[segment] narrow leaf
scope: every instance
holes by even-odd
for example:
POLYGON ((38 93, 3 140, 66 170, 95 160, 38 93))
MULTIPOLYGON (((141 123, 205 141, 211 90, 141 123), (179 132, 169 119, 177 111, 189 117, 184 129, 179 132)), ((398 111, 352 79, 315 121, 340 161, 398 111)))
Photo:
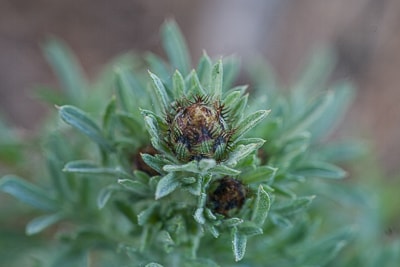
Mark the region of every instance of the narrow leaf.
POLYGON ((234 105, 239 102, 241 95, 242 97, 242 92, 238 90, 237 90, 230 92, 224 99, 224 104, 226 107, 230 107, 234 105))
POLYGON ((163 265, 156 263, 153 262, 146 264, 145 267, 165 267, 163 265))
POLYGON ((238 58, 239 57, 232 56, 223 59, 223 68, 224 72, 223 79, 223 88, 230 88, 233 83, 237 77, 240 67, 240 62, 238 58))
POLYGON ((154 74, 149 71, 149 73, 152 79, 153 83, 153 87, 155 91, 159 104, 162 108, 163 111, 167 111, 169 106, 169 102, 170 102, 165 88, 161 80, 154 74))
MULTIPOLYGON (((132 115, 128 113, 118 112, 116 115, 116 119, 117 117, 118 121, 126 130, 135 135, 144 131, 143 122, 132 115)), ((139 134, 138 137, 140 136, 139 134)))
POLYGON ((83 101, 84 97, 84 93, 87 86, 87 83, 84 77, 82 69, 77 60, 73 54, 65 44, 60 41, 56 39, 51 39, 45 44, 44 48, 44 52, 47 60, 52 67, 59 81, 61 82, 62 88, 65 92, 71 104, 79 105, 83 101))
POLYGON ((210 84, 211 75, 212 63, 211 59, 210 59, 206 53, 207 52, 203 52, 203 56, 200 59, 198 64, 197 69, 198 76, 201 82, 205 88, 209 88, 210 84))
POLYGON ((154 156, 147 154, 141 154, 141 156, 144 162, 150 167, 159 173, 165 173, 165 171, 163 169, 163 168, 166 163, 160 156, 154 156))
POLYGON ((204 208, 197 208, 193 216, 196 222, 198 222, 200 224, 205 224, 206 221, 204 215, 204 208))
POLYGON ((73 173, 88 174, 105 175, 117 178, 120 177, 129 178, 133 178, 131 175, 117 168, 113 168, 101 167, 94 163, 89 161, 83 160, 80 160, 76 161, 69 162, 64 166, 63 171, 66 172, 73 173))
POLYGON ((199 95, 201 96, 205 94, 205 92, 201 84, 200 83, 199 79, 195 70, 193 70, 190 74, 190 86, 188 92, 193 95, 199 95))
POLYGON ((116 98, 117 97, 113 96, 107 105, 103 115, 102 121, 102 125, 106 132, 107 136, 111 136, 111 135, 113 128, 113 117, 115 113, 116 107, 116 98))
POLYGON ((240 98, 240 100, 230 106, 230 113, 233 121, 240 121, 247 106, 248 98, 248 94, 246 94, 240 98))
POLYGON ((302 211, 308 208, 315 196, 310 196, 306 197, 300 197, 293 200, 280 206, 275 206, 274 211, 278 213, 282 216, 288 216, 302 211))
POLYGON ((248 237, 262 234, 263 233, 263 229, 262 228, 258 226, 259 225, 250 221, 244 221, 238 228, 238 229, 241 233, 246 235, 248 237))
POLYGON ((109 186, 102 188, 102 189, 99 193, 97 199, 97 205, 98 209, 102 209, 107 203, 111 197, 114 192, 118 190, 118 188, 114 185, 110 186, 109 186))
POLYGON ((232 248, 235 260, 235 261, 239 261, 242 260, 245 254, 247 242, 247 236, 244 234, 238 231, 238 230, 235 226, 232 230, 231 236, 232 240, 232 248))
POLYGON ((176 70, 173 76, 173 89, 175 97, 176 98, 180 98, 184 96, 186 91, 184 78, 183 77, 181 73, 177 70, 176 70))
POLYGON ((225 219, 223 222, 223 225, 227 227, 232 227, 237 226, 243 223, 245 221, 242 219, 238 218, 234 217, 234 218, 225 219))
POLYGON ((174 21, 170 20, 165 23, 162 28, 162 40, 163 46, 168 56, 169 61, 171 62, 173 66, 177 68, 183 75, 187 75, 189 71, 190 65, 190 59, 186 43, 177 25, 174 21))
POLYGON ((286 134, 281 137, 281 140, 285 140, 289 139, 294 135, 298 134, 300 132, 306 131, 323 113, 330 104, 333 99, 333 92, 329 92, 317 98, 309 105, 307 109, 302 116, 298 119, 296 121, 286 132, 286 134))
POLYGON ((260 123, 262 119, 263 119, 267 116, 270 111, 265 110, 261 110, 251 114, 242 121, 240 123, 235 132, 234 138, 238 139, 246 133, 253 128, 259 123, 260 123))
POLYGON ((214 66, 212 72, 211 85, 210 83, 211 88, 210 92, 212 95, 213 93, 215 97, 219 98, 222 96, 223 76, 223 65, 222 60, 219 60, 214 66))
POLYGON ((152 53, 146 53, 145 58, 149 65, 149 69, 151 69, 160 79, 164 81, 168 81, 170 78, 170 71, 169 67, 165 61, 158 56, 152 53))
POLYGON ((155 198, 158 199, 159 199, 173 192, 180 184, 180 182, 174 174, 174 173, 171 172, 163 177, 161 179, 158 183, 156 189, 155 198))
POLYGON ((262 185, 261 184, 258 188, 257 195, 255 202, 252 216, 251 221, 252 221, 261 227, 264 223, 269 211, 270 207, 270 198, 267 192, 264 190, 262 185))
POLYGON ((84 112, 76 107, 66 105, 59 108, 59 112, 61 119, 87 136, 96 143, 104 149, 108 151, 113 151, 112 145, 103 135, 100 129, 96 123, 84 112))
POLYGON ((244 145, 239 145, 230 153, 229 158, 225 163, 229 166, 234 166, 241 160, 245 158, 249 155, 254 152, 259 148, 261 147, 263 143, 250 143, 252 144, 244 145))
POLYGON ((118 182, 121 185, 126 189, 135 193, 141 196, 145 196, 149 194, 150 192, 148 186, 138 181, 133 180, 129 179, 119 179, 118 182))
POLYGON ((165 165, 163 168, 164 171, 171 172, 178 172, 183 171, 197 173, 201 173, 202 171, 200 170, 198 165, 199 165, 197 161, 192 161, 190 162, 185 164, 179 165, 165 165))
POLYGON ((7 175, 0 179, 0 190, 13 196, 22 202, 36 208, 46 211, 54 211, 58 209, 58 206, 55 200, 49 196, 49 192, 16 176, 12 175, 7 175))
POLYGON ((169 232, 165 230, 161 230, 158 234, 157 236, 157 240, 162 246, 165 252, 168 253, 172 250, 175 243, 172 238, 169 232))
POLYGON ((157 207, 158 203, 153 203, 147 208, 139 213, 137 217, 138 225, 142 226, 146 225, 148 221, 153 213, 155 208, 157 207))
POLYGON ((307 177, 316 177, 321 178, 336 179, 340 179, 345 177, 346 176, 346 172, 342 169, 341 168, 329 163, 325 162, 313 162, 305 163, 295 169, 294 174, 299 175, 301 175, 307 177))
POLYGON ((241 173, 240 171, 229 167, 225 165, 219 164, 218 165, 214 167, 209 170, 211 173, 224 175, 235 176, 240 174, 241 173))
POLYGON ((256 169, 249 172, 244 173, 242 176, 241 180, 246 184, 262 182, 271 181, 275 177, 277 170, 278 169, 273 167, 267 166, 260 166, 262 167, 257 167, 256 169))
POLYGON ((60 213, 56 213, 54 214, 41 216, 36 218, 32 220, 27 224, 26 229, 25 231, 27 235, 31 235, 36 234, 40 232, 50 226, 56 223, 62 219, 63 217, 60 213))

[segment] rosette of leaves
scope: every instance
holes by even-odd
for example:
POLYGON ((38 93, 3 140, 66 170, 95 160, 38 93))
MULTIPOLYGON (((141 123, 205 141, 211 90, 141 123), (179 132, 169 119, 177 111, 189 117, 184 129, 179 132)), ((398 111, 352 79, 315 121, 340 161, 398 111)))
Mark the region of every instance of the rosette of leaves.
POLYGON ((201 59, 196 71, 189 72, 190 63, 182 36, 174 23, 167 23, 163 30, 163 41, 171 66, 155 55, 149 53, 145 59, 154 73, 150 74, 152 91, 148 91, 147 81, 149 77, 145 70, 118 63, 114 70, 114 96, 108 97, 111 83, 106 78, 105 85, 92 86, 101 91, 95 98, 88 97, 88 85, 70 52, 62 45, 54 41, 47 48, 49 60, 60 78, 65 90, 65 96, 56 96, 46 91, 41 91, 41 97, 50 102, 57 104, 61 119, 91 140, 92 144, 63 125, 45 141, 46 161, 53 184, 50 191, 13 175, 2 177, 1 190, 46 213, 30 221, 26 228, 27 234, 36 234, 61 221, 73 222, 74 228, 62 234, 62 240, 70 247, 49 261, 56 265, 61 262, 78 263, 95 247, 119 247, 127 255, 145 262, 155 260, 166 262, 164 254, 170 259, 176 258, 177 252, 181 262, 198 263, 211 261, 195 257, 202 236, 211 234, 216 237, 222 232, 231 234, 236 260, 243 258, 247 236, 263 233, 259 225, 265 218, 269 208, 269 196, 262 187, 252 191, 242 183, 238 175, 243 166, 254 168, 258 163, 255 152, 265 142, 260 138, 243 138, 246 133, 266 116, 267 111, 260 111, 244 116, 248 98, 244 86, 230 88, 238 66, 234 59, 214 62, 205 54, 201 59), (214 194, 221 181, 234 181, 239 187, 240 199, 222 209, 215 208, 215 203, 226 198, 214 198, 212 205, 207 195, 214 194), (204 129, 194 130, 187 123, 184 129, 179 129, 184 124, 173 120, 178 114, 184 112, 186 104, 196 114, 187 116, 183 121, 196 120, 207 123, 204 129), (178 135, 189 129, 193 130, 187 138, 191 143, 186 152, 179 154, 178 135), (242 208, 242 204, 254 207, 254 212, 242 208), (145 164, 137 163, 142 152, 145 164), (107 177, 115 178, 117 182, 110 183, 107 177), (203 132, 207 135, 199 138, 196 134, 203 132), (101 119, 93 118, 102 113, 101 119))
POLYGON ((351 99, 352 90, 348 83, 334 84, 329 92, 320 90, 333 65, 323 57, 317 57, 289 94, 282 94, 277 85, 268 78, 271 71, 259 66, 249 71, 255 84, 250 98, 244 86, 232 87, 239 65, 233 57, 214 62, 204 53, 194 71, 189 70, 191 65, 185 42, 175 23, 167 22, 162 29, 162 40, 168 61, 149 53, 141 60, 123 57, 114 62, 97 82, 90 84, 85 80, 71 53, 62 44, 52 41, 46 48, 46 54, 65 90, 57 96, 41 91, 41 97, 53 104, 57 104, 60 117, 66 123, 49 124, 58 132, 44 135, 45 150, 44 165, 48 166, 48 174, 34 173, 49 179, 33 183, 13 175, 2 177, 0 184, 1 190, 40 210, 40 215, 29 222, 26 228, 27 234, 35 234, 55 225, 61 246, 43 246, 48 255, 37 263, 46 266, 83 266, 89 257, 100 266, 235 266, 319 266, 329 264, 355 234, 349 229, 329 229, 328 234, 320 233, 319 215, 323 217, 324 207, 305 213, 321 188, 312 186, 311 177, 336 179, 344 177, 345 172, 334 164, 350 157, 358 148, 350 143, 323 142, 344 112, 351 99), (266 117, 267 111, 257 109, 272 109, 271 114, 266 117))
MULTIPOLYGON (((220 60, 214 64, 207 55, 202 56, 197 71, 188 72, 184 64, 177 59, 186 58, 183 53, 178 55, 170 54, 170 60, 186 74, 186 78, 176 69, 171 79, 163 80, 160 77, 165 76, 165 64, 153 56, 151 65, 164 66, 163 70, 158 69, 160 76, 150 72, 151 90, 148 98, 143 94, 144 88, 131 83, 132 75, 121 76, 121 70, 117 71, 116 98, 107 106, 103 121, 103 130, 84 111, 72 106, 62 106, 59 110, 62 119, 86 135, 99 145, 104 165, 118 164, 117 168, 104 167, 85 161, 68 162, 64 168, 65 172, 98 175, 114 175, 119 178, 118 183, 109 185, 101 190, 98 200, 99 207, 103 208, 114 194, 117 204, 117 209, 134 224, 133 229, 138 236, 132 236, 132 242, 141 242, 135 249, 151 258, 158 257, 153 254, 148 255, 154 246, 170 254, 176 248, 190 248, 188 259, 195 259, 201 237, 205 231, 217 238, 220 231, 231 232, 234 255, 236 260, 240 260, 244 254, 247 236, 262 234, 261 226, 265 220, 270 204, 269 196, 262 186, 253 191, 237 179, 241 169, 248 168, 254 169, 258 163, 255 153, 265 140, 257 138, 244 138, 245 134, 257 124, 267 115, 267 111, 263 110, 244 116, 248 97, 245 93, 246 87, 242 86, 227 89, 232 65, 229 60, 224 62, 220 60), (137 164, 129 166, 128 147, 132 147, 132 151, 143 152, 141 156, 146 166, 151 167, 153 171, 141 168, 142 164, 137 164), (220 194, 218 189, 225 180, 232 184, 231 191, 220 194), (135 202, 131 204, 118 200, 122 195, 135 202), (254 207, 253 211, 241 211, 242 205, 254 207), (150 155, 139 147, 152 147, 153 151, 150 155), (224 64, 228 70, 228 78, 223 78, 224 64), (139 106, 144 119, 142 123, 138 118, 139 106), (150 139, 140 131, 145 128, 149 131, 150 139), (215 190, 211 191, 211 185, 219 184, 215 190), (229 196, 233 192, 237 192, 236 199, 229 196), (155 107, 155 110, 143 109, 147 107, 155 107), (131 131, 122 131, 126 127, 131 131)), ((177 30, 173 24, 166 27, 165 31, 173 30, 172 37, 167 34, 165 43, 175 43, 178 47, 182 47, 177 30)))

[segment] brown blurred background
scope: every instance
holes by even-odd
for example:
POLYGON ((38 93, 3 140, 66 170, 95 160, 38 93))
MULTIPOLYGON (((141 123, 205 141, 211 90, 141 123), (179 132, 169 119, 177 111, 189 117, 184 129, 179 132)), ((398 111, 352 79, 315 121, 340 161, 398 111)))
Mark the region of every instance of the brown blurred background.
POLYGON ((337 0, 333 1, 309 0, 221 0, 217 1, 207 0, 200 1, 170 0, 159 1, 151 0, 57 0, 0 0, 0 111, 9 122, 22 129, 34 130, 46 109, 31 97, 33 86, 40 84, 57 85, 54 75, 42 56, 40 46, 49 35, 54 35, 64 40, 74 51, 83 65, 88 77, 93 77, 105 63, 118 54, 127 50, 160 52, 159 27, 166 18, 175 18, 183 30, 195 59, 206 49, 211 56, 234 54, 246 59, 257 53, 264 55, 275 69, 281 83, 288 85, 295 77, 295 73, 314 48, 322 44, 328 44, 334 47, 339 55, 338 68, 342 76, 353 79, 359 88, 356 102, 345 123, 367 138, 372 138, 376 155, 389 176, 400 170, 400 97, 399 85, 400 81, 400 0, 337 0))

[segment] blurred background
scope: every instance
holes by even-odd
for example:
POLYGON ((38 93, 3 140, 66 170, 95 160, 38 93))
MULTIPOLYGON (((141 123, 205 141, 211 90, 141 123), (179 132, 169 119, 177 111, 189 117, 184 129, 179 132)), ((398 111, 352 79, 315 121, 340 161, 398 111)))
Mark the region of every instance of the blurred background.
POLYGON ((309 0, 246 0, 193 1, 175 0, 154 1, 122 0, 107 1, 103 0, 0 0, 0 112, 9 123, 27 133, 36 130, 47 109, 32 97, 35 86, 41 84, 57 87, 57 82, 41 51, 41 46, 49 36, 56 36, 66 42, 77 55, 89 78, 93 78, 103 65, 118 54, 131 50, 138 52, 150 50, 157 53, 161 52, 159 32, 160 25, 168 18, 176 19, 188 41, 189 48, 196 61, 204 48, 212 56, 236 54, 245 61, 261 54, 274 68, 280 83, 287 87, 293 82, 303 63, 319 47, 328 45, 338 53, 338 63, 335 73, 336 77, 353 80, 359 89, 355 104, 346 118, 345 127, 356 131, 361 137, 371 139, 374 155, 383 169, 382 180, 398 176, 400 157, 400 73, 400 0, 339 0, 331 1, 309 0))

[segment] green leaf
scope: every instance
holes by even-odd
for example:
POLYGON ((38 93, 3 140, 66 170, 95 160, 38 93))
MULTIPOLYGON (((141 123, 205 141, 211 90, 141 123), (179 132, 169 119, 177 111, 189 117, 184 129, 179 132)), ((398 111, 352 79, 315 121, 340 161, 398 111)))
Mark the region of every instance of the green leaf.
POLYGON ((215 160, 213 159, 201 159, 198 163, 198 167, 202 172, 206 172, 212 168, 214 168, 217 164, 215 160))
POLYGON ((105 129, 105 133, 106 133, 108 137, 110 137, 113 130, 113 117, 115 113, 116 109, 116 97, 114 96, 112 96, 109 102, 106 107, 105 111, 103 115, 102 122, 103 129, 105 129))
POLYGON ((84 160, 80 160, 76 161, 69 162, 64 166, 63 170, 64 172, 75 173, 86 174, 105 175, 110 176, 116 178, 120 177, 129 178, 133 178, 130 174, 118 169, 119 168, 113 168, 101 167, 94 163, 90 161, 84 160))
POLYGON ((353 102, 356 94, 355 89, 352 83, 348 81, 341 81, 333 84, 329 90, 333 92, 333 100, 329 104, 329 105, 321 115, 320 117, 310 128, 313 138, 324 138, 324 136, 329 136, 336 128, 336 127, 341 121, 348 110, 348 109, 353 102))
POLYGON ((224 72, 223 79, 223 88, 230 88, 233 83, 237 77, 240 67, 240 60, 235 56, 229 56, 229 57, 223 59, 223 68, 224 72))
POLYGON ((240 98, 240 100, 230 106, 230 116, 231 116, 233 121, 237 122, 240 121, 247 106, 248 98, 248 94, 246 94, 240 98))
POLYGON ((220 234, 216 227, 211 225, 206 224, 205 227, 205 229, 209 231, 214 238, 218 238, 220 235, 220 234))
POLYGON ((137 79, 133 74, 130 69, 126 68, 121 68, 119 67, 115 69, 116 80, 115 78, 115 84, 117 97, 117 101, 125 112, 129 112, 138 113, 138 110, 141 105, 146 105, 148 101, 146 95, 146 88, 142 85, 140 83, 137 79))
POLYGON ((201 96, 205 95, 205 92, 201 84, 200 83, 199 79, 195 70, 193 70, 190 74, 190 86, 188 92, 190 92, 191 95, 197 96, 201 96))
POLYGON ((315 196, 308 196, 306 197, 299 197, 289 202, 279 206, 275 205, 274 211, 278 213, 282 216, 289 216, 293 214, 301 212, 308 208, 315 196))
POLYGON ((102 209, 107 204, 113 193, 121 189, 117 187, 114 185, 110 185, 112 186, 108 186, 101 189, 98 195, 97 200, 97 205, 98 209, 102 209))
POLYGON ((119 179, 118 182, 121 185, 126 189, 135 193, 141 196, 146 196, 150 193, 149 188, 148 186, 138 181, 129 179, 119 179))
POLYGON ((213 67, 212 73, 210 93, 214 95, 215 97, 219 98, 222 96, 223 76, 223 67, 222 60, 219 60, 213 67))
POLYGON ((344 162, 356 159, 357 158, 366 153, 366 145, 362 141, 356 140, 347 140, 345 141, 340 141, 332 142, 319 149, 318 148, 318 153, 322 158, 324 160, 335 163, 340 162, 344 162))
POLYGON ((238 230, 239 231, 243 234, 247 236, 248 237, 263 234, 263 230, 262 228, 258 226, 259 225, 250 221, 246 221, 239 225, 238 230))
POLYGON ((270 111, 265 110, 261 110, 251 114, 242 121, 240 123, 237 128, 236 127, 235 133, 232 137, 236 139, 235 141, 236 141, 242 136, 257 125, 263 119, 267 116, 270 111))
POLYGON ((200 173, 203 171, 199 169, 199 163, 196 161, 192 161, 190 162, 185 164, 179 165, 176 164, 172 165, 165 165, 163 168, 164 171, 171 172, 180 172, 182 171, 196 173, 200 173))
POLYGON ((169 105, 170 101, 165 88, 161 80, 154 74, 149 71, 149 73, 152 79, 153 83, 153 87, 155 91, 156 96, 159 103, 158 103, 162 108, 163 111, 167 111, 169 109, 169 105))
POLYGON ((157 240, 160 244, 161 242, 161 244, 163 248, 166 253, 170 253, 175 245, 175 243, 172 238, 169 232, 164 230, 162 230, 158 233, 157 240))
POLYGON ((261 147, 263 143, 250 143, 252 144, 244 145, 239 145, 229 154, 229 158, 225 163, 226 165, 231 166, 235 166, 238 162, 257 150, 257 149, 261 147))
POLYGON ((141 156, 144 162, 150 167, 156 171, 161 174, 166 172, 163 169, 164 165, 166 164, 165 160, 164 160, 159 156, 158 155, 154 156, 147 154, 141 154, 141 156))
MULTIPOLYGON (((243 91, 241 90, 234 90, 230 92, 227 94, 223 101, 225 107, 231 107, 237 104, 242 96, 243 95, 243 91)), ((247 85, 246 87, 243 88, 247 88, 247 85)))
POLYGON ((83 72, 81 68, 73 54, 65 44, 58 40, 53 38, 48 41, 43 48, 44 50, 45 56, 55 73, 62 86, 62 88, 65 92, 71 104, 80 105, 84 99, 85 91, 87 87, 87 82, 84 77, 83 72))
POLYGON ((163 265, 153 262, 146 264, 145 267, 165 267, 163 265))
POLYGON ((216 174, 224 175, 235 176, 240 174, 241 172, 238 170, 236 170, 227 166, 222 164, 218 164, 218 165, 210 169, 209 172, 216 174))
POLYGON ((180 98, 184 96, 186 91, 185 82, 183 77, 181 73, 177 70, 176 70, 173 76, 173 89, 175 98, 180 98))
POLYGON ((114 149, 112 145, 103 135, 100 129, 96 123, 85 113, 81 110, 73 106, 66 105, 59 107, 59 114, 63 121, 75 128, 87 136, 101 147, 107 151, 112 152, 114 149))
MULTIPOLYGON (((317 265, 326 266, 330 262, 334 262, 334 261, 339 253, 355 237, 355 229, 352 227, 347 227, 337 231, 314 242, 310 245, 309 249, 311 252, 309 256, 304 259, 304 263, 308 266, 313 266, 317 265)), ((398 266, 397 262, 395 265, 381 265, 384 266, 398 266)), ((376 266, 376 264, 366 265, 369 266, 376 266)), ((365 266, 364 264, 359 266, 365 266)), ((371 253, 370 251, 366 253, 371 253)), ((377 265, 380 266, 380 263, 377 265)))
POLYGON ((163 26, 161 31, 162 37, 162 43, 165 51, 166 51, 168 58, 172 65, 180 71, 183 75, 187 75, 189 71, 190 65, 190 59, 186 43, 177 25, 174 20, 168 20, 163 26))
POLYGON ((223 222, 223 225, 227 227, 235 227, 243 223, 244 221, 243 219, 237 218, 234 217, 234 218, 225 219, 223 222))
POLYGON ((36 218, 32 220, 27 224, 26 229, 25 231, 27 235, 31 235, 36 234, 40 232, 50 226, 56 223, 62 219, 63 219, 63 215, 59 213, 55 213, 55 214, 41 216, 36 218))
POLYGON ((282 228, 286 229, 292 227, 294 227, 293 226, 292 222, 288 219, 282 216, 277 213, 271 213, 270 218, 271 222, 275 225, 282 228))
POLYGON ((143 122, 140 120, 139 120, 134 116, 128 113, 120 112, 119 111, 116 115, 116 117, 121 125, 122 126, 128 131, 129 131, 129 133, 137 135, 137 139, 138 138, 142 137, 137 133, 143 133, 144 131, 143 122))
POLYGON ((302 115, 300 118, 296 118, 296 122, 292 124, 290 128, 286 130, 286 133, 280 138, 279 142, 281 142, 289 139, 293 136, 301 132, 307 131, 310 126, 317 120, 318 120, 323 113, 329 106, 333 98, 333 92, 328 92, 318 97, 308 106, 306 111, 302 115))
POLYGON ((241 180, 246 184, 262 182, 270 181, 274 179, 275 176, 278 169, 273 167, 267 166, 260 166, 251 171, 249 171, 245 173, 241 176, 241 180))
POLYGON ((163 125, 160 125, 160 121, 157 117, 157 116, 151 113, 144 110, 142 110, 142 115, 144 115, 144 119, 146 128, 151 137, 151 141, 152 145, 156 150, 164 152, 168 155, 169 150, 165 143, 161 138, 160 133, 160 129, 163 125))
POLYGON ((174 191, 180 184, 180 182, 173 172, 171 172, 161 178, 157 185, 156 189, 155 198, 156 200, 166 196, 174 191))
POLYGON ((155 209, 158 205, 158 203, 152 203, 149 207, 139 213, 137 216, 138 225, 142 226, 146 225, 149 220, 155 209))
POLYGON ((335 66, 335 58, 333 53, 327 49, 320 49, 315 50, 302 69, 296 84, 294 91, 298 91, 298 94, 306 97, 315 91, 320 89, 321 84, 324 84, 332 73, 333 69, 335 66))
POLYGON ((297 167, 293 173, 293 174, 297 175, 301 175, 307 177, 316 177, 321 178, 336 179, 340 179, 345 177, 346 176, 346 172, 342 169, 332 164, 326 162, 312 161, 313 162, 304 163, 297 167))
POLYGON ((196 222, 198 222, 200 224, 205 224, 206 221, 204 215, 204 208, 200 207, 202 208, 197 208, 193 216, 196 222))
POLYGON ((242 260, 245 254, 247 242, 247 236, 244 234, 238 231, 239 230, 235 227, 233 228, 232 229, 231 235, 232 241, 232 248, 234 256, 235 261, 239 261, 242 260))
POLYGON ((206 88, 209 88, 210 84, 211 75, 212 63, 211 59, 208 56, 204 50, 203 53, 203 54, 199 61, 197 68, 197 73, 202 85, 206 88))
POLYGON ((255 202, 252 216, 251 220, 259 226, 261 227, 264 223, 269 211, 271 202, 268 193, 264 190, 262 185, 261 184, 258 188, 257 195, 255 202))
POLYGON ((149 65, 149 69, 157 75, 160 79, 164 81, 168 81, 170 78, 171 72, 167 65, 167 63, 158 56, 152 53, 146 53, 145 58, 149 65))
POLYGON ((8 175, 0 178, 0 190, 13 196, 22 202, 36 208, 46 211, 54 211, 58 209, 57 201, 49 196, 49 192, 16 176, 12 175, 8 175))

